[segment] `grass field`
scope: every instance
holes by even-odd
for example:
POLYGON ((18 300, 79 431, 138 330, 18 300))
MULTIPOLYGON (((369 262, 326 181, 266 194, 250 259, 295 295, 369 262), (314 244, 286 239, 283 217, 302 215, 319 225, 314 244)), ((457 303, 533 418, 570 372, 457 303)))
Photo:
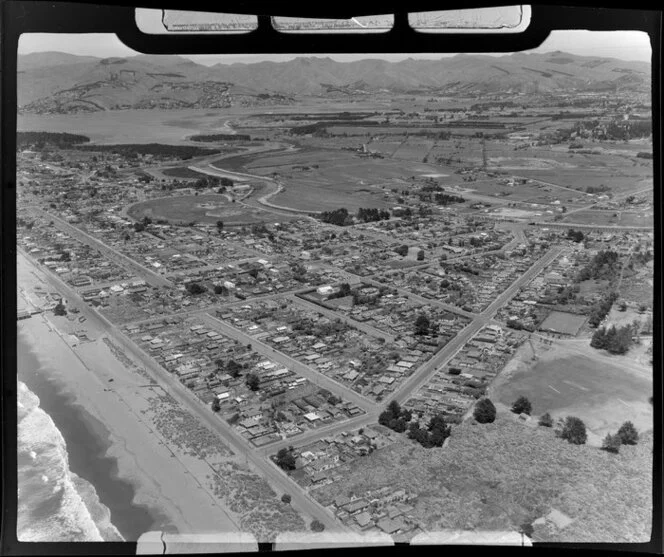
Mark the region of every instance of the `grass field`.
POLYGON ((606 225, 625 226, 638 226, 649 227, 654 226, 654 216, 652 212, 623 212, 599 210, 589 210, 572 213, 562 220, 566 223, 589 224, 604 226, 606 225))
POLYGON ((590 431, 589 442, 599 443, 607 433, 616 431, 624 421, 631 420, 641 432, 653 428, 652 405, 647 401, 652 394, 652 376, 647 367, 636 364, 627 357, 611 357, 589 347, 588 340, 571 341, 545 346, 533 340, 538 360, 532 360, 533 353, 529 344, 525 343, 495 381, 490 390, 490 395, 494 401, 508 407, 520 396, 526 396, 532 403, 534 416, 549 412, 554 418, 573 415, 582 419, 590 431))
POLYGON ((172 168, 161 169, 161 173, 167 176, 172 177, 186 179, 198 179, 206 177, 207 175, 190 169, 187 167, 176 167, 172 168))
POLYGON ((128 209, 128 213, 132 218, 141 219, 144 215, 154 219, 163 219, 176 223, 188 223, 192 221, 207 223, 215 223, 220 219, 228 226, 260 222, 266 222, 280 220, 278 216, 237 203, 230 203, 227 198, 221 195, 208 194, 196 196, 189 195, 155 199, 137 203, 128 209))
POLYGON ((455 428, 444 449, 425 449, 405 439, 390 446, 342 468, 343 479, 311 493, 324 502, 340 495, 362 495, 366 490, 387 486, 396 491, 402 488, 417 495, 412 513, 429 531, 446 528, 494 530, 518 530, 520 524, 539 518, 554 508, 573 518, 574 522, 561 532, 536 526, 535 541, 604 542, 635 542, 648 540, 650 535, 652 436, 646 436, 636 447, 624 447, 617 456, 589 446, 575 446, 555 437, 552 429, 529 426, 515 421, 512 416, 500 415, 493 424, 480 425, 467 422, 455 428))
POLYGON ((587 317, 564 312, 554 311, 547 316, 540 326, 540 330, 548 330, 559 333, 576 336, 582 326, 586 320, 587 317))

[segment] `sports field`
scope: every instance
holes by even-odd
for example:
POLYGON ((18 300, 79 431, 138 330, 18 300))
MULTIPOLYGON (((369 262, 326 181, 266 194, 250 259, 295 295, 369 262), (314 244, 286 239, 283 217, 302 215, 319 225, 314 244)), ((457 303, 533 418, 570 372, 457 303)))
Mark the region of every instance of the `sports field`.
POLYGON ((585 316, 564 312, 554 311, 547 316, 540 326, 541 330, 554 332, 572 336, 576 336, 586 320, 585 316))
POLYGON ((539 415, 549 412, 554 418, 572 415, 582 419, 589 430, 589 442, 599 443, 608 432, 614 433, 622 423, 628 420, 632 421, 639 431, 651 430, 653 426, 652 407, 648 400, 652 393, 652 370, 630 357, 612 357, 590 348, 587 340, 566 341, 547 346, 533 339, 536 359, 533 359, 533 350, 527 342, 522 346, 491 387, 490 397, 496 402, 509 407, 520 396, 526 396, 533 404, 533 415, 539 415))
POLYGON ((150 200, 134 204, 127 211, 130 217, 140 219, 146 216, 154 220, 163 219, 173 223, 187 224, 191 222, 214 223, 220 220, 229 226, 283 220, 282 216, 257 209, 238 203, 232 203, 223 195, 208 194, 195 196, 191 195, 168 197, 150 200))

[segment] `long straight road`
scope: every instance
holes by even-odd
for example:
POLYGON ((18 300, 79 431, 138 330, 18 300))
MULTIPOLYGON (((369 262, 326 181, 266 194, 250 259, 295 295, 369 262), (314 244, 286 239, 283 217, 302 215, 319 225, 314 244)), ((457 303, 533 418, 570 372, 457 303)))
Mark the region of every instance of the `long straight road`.
POLYGON ((328 309, 294 295, 291 295, 290 298, 297 304, 304 308, 320 313, 333 320, 338 319, 348 324, 353 327, 366 333, 373 337, 382 338, 389 342, 395 342, 395 337, 394 336, 379 330, 365 323, 360 322, 328 309))
POLYGON ((170 374, 151 357, 105 318, 82 300, 78 294, 61 280, 48 271, 43 270, 33 258, 18 247, 18 255, 23 257, 36 268, 40 270, 48 283, 68 300, 68 305, 74 305, 80 309, 81 314, 85 315, 94 327, 106 334, 132 357, 143 365, 150 376, 205 426, 217 435, 237 454, 246 456, 247 461, 278 490, 291 494, 293 507, 321 521, 328 530, 347 532, 353 531, 337 521, 330 511, 323 507, 283 471, 267 460, 230 426, 216 415, 174 376, 170 374))
POLYGON ((131 272, 144 279, 154 286, 173 286, 170 281, 140 264, 122 253, 80 229, 72 225, 59 217, 40 209, 37 209, 44 217, 52 220, 56 227, 70 235, 74 238, 96 249, 131 272))
POLYGON ((376 409, 376 404, 372 401, 317 371, 287 355, 256 339, 248 334, 209 314, 202 314, 201 318, 210 326, 229 337, 246 345, 250 344, 253 350, 269 358, 278 362, 306 378, 316 385, 330 391, 355 404, 366 412, 376 409))
POLYGON ((472 322, 463 329, 458 335, 430 360, 418 368, 391 396, 386 399, 386 404, 393 400, 405 401, 410 395, 427 382, 431 374, 451 360, 462 347, 467 342, 486 325, 490 322, 495 312, 514 296, 522 286, 529 282, 561 253, 562 248, 552 248, 532 265, 526 272, 517 279, 482 312, 474 318, 472 322))

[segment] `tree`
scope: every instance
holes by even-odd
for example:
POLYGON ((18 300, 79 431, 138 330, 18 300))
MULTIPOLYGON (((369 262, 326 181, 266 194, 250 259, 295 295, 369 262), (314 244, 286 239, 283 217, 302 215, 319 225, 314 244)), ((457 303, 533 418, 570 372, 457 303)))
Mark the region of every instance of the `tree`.
POLYGON ((295 467, 296 460, 291 451, 285 448, 281 448, 278 452, 276 456, 276 464, 282 469, 287 471, 294 470, 296 466, 295 467))
POLYGON ((259 377, 255 374, 251 373, 247 375, 246 380, 246 384, 249 388, 249 389, 253 391, 257 391, 259 389, 260 381, 259 377))
POLYGON ((222 232, 224 228, 224 224, 222 220, 218 220, 216 223, 216 225, 218 232, 222 232))
POLYGON ((484 398, 479 401, 476 405, 474 412, 474 417, 478 422, 483 424, 487 423, 491 423, 495 421, 496 413, 496 409, 493 403, 488 398, 484 398))
POLYGON ((528 399, 524 396, 521 396, 513 403, 511 411, 517 414, 524 413, 530 415, 532 409, 532 405, 528 399))
POLYGON ((186 285, 186 290, 192 295, 198 295, 204 293, 207 289, 199 283, 193 282, 186 285))
POLYGON ((615 435, 607 434, 603 441, 602 445, 602 449, 608 452, 614 453, 618 453, 620 449, 621 444, 621 440, 619 435, 615 435))
POLYGON ((320 532, 324 531, 325 527, 325 525, 319 521, 317 520, 313 520, 310 525, 310 529, 314 532, 320 532))
POLYGON ((639 435, 636 429, 631 421, 627 421, 621 425, 617 433, 621 443, 624 444, 633 445, 637 444, 639 435))
POLYGON ((63 304, 61 300, 54 308, 54 314, 57 316, 65 316, 67 315, 67 311, 64 304, 63 304))
POLYGON ((430 321, 425 314, 420 314, 417 318, 415 322, 415 335, 428 335, 431 326, 430 321))
POLYGON ((286 504, 290 504, 291 500, 292 500, 291 495, 285 493, 285 494, 282 495, 281 500, 282 502, 286 504))
POLYGON ((409 424, 407 436, 410 439, 416 439, 419 431, 420 430, 419 423, 420 422, 414 421, 409 424))
POLYGON ((224 290, 224 287, 221 285, 215 285, 214 288, 214 293, 218 295, 222 294, 224 290))
POLYGON ((220 410, 220 402, 218 398, 216 397, 215 397, 212 403, 212 411, 216 413, 217 412, 220 410))
POLYGON ((402 245, 394 249, 397 254, 403 257, 405 257, 408 253, 409 249, 407 245, 402 245))
POLYGON ((243 368, 242 365, 231 359, 227 364, 227 371, 230 376, 231 374, 231 377, 235 378, 239 377, 243 368))
POLYGON ((423 250, 420 249, 417 253, 417 260, 420 261, 424 260, 425 255, 423 250))
POLYGON ((553 425, 553 419, 549 413, 547 412, 540 417, 539 422, 538 422, 540 426, 548 427, 552 427, 553 425))
POLYGON ((561 433, 561 437, 571 443, 580 445, 585 443, 587 439, 586 427, 582 420, 576 417, 567 416, 561 433))
POLYGON ((399 416, 401 412, 401 408, 399 404, 396 400, 393 400, 388 406, 387 408, 390 413, 395 417, 399 416))

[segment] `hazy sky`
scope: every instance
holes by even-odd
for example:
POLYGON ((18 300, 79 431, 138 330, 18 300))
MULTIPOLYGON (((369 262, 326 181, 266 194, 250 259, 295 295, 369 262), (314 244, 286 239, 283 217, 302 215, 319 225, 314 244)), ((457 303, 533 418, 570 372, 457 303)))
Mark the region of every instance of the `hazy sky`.
MULTIPOLYGON (((558 50, 579 55, 611 57, 627 60, 651 61, 651 50, 648 35, 642 32, 630 31, 596 32, 575 30, 573 31, 554 31, 542 46, 530 52, 546 52, 558 50)), ((20 39, 18 50, 19 54, 46 51, 57 51, 80 55, 103 57, 125 57, 138 54, 126 46, 113 34, 23 34, 20 39)), ((217 63, 254 62, 265 60, 282 61, 294 58, 304 54, 273 54, 271 55, 192 55, 187 57, 201 64, 210 65, 217 63)), ((366 58, 380 58, 393 61, 409 58, 439 58, 450 54, 386 54, 373 53, 369 54, 314 54, 310 56, 327 57, 340 61, 348 61, 366 58)))

